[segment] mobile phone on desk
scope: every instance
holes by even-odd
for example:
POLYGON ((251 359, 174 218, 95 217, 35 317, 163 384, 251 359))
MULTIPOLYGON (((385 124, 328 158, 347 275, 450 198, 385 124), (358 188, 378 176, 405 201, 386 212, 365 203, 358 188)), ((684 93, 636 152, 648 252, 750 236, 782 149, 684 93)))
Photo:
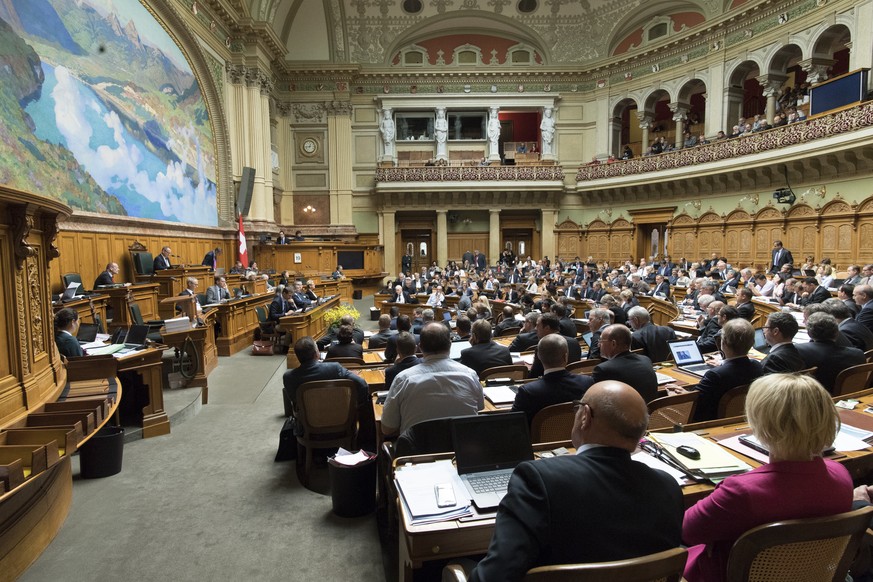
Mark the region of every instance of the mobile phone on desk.
POLYGON ((451 484, 446 483, 444 484, 437 484, 434 489, 438 507, 452 507, 456 505, 454 490, 451 484))

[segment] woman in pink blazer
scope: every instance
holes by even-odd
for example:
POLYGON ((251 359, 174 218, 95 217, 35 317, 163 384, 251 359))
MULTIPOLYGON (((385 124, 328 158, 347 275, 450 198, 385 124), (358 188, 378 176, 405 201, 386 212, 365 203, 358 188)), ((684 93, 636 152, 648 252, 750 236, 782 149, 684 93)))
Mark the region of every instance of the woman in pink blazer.
POLYGON ((750 472, 725 479, 711 494, 686 511, 683 524, 683 540, 688 546, 689 556, 684 575, 689 582, 718 582, 725 579, 728 559, 732 545, 745 532, 759 525, 789 519, 822 517, 852 510, 853 483, 848 472, 841 464, 821 458, 821 451, 832 445, 839 426, 839 417, 830 395, 815 379, 805 375, 770 374, 752 382, 746 401, 747 415, 752 432, 770 450, 770 462, 750 472))

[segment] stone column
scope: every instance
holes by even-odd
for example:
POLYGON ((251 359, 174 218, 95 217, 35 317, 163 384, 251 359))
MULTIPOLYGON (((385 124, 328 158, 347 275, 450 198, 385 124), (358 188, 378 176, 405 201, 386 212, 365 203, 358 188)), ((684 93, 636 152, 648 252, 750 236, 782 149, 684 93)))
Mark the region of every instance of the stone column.
POLYGON ((246 112, 248 108, 246 107, 245 74, 245 66, 239 66, 228 63, 225 68, 229 82, 226 87, 228 128, 231 156, 231 171, 234 179, 239 180, 243 167, 247 165, 247 134, 246 127, 247 119, 246 112))
POLYGON ((619 157, 620 155, 621 143, 622 119, 618 117, 611 117, 608 121, 608 135, 610 136, 609 143, 605 151, 609 154, 619 157))
POLYGON ((649 131, 651 127, 653 119, 653 115, 649 112, 645 111, 637 111, 636 115, 639 121, 639 127, 642 131, 641 138, 641 155, 645 155, 649 147, 649 131))
POLYGON ((676 124, 676 129, 675 144, 676 149, 681 149, 684 145, 684 138, 685 122, 687 118, 687 114, 690 109, 690 105, 678 102, 674 102, 669 104, 670 111, 673 113, 673 120, 676 124))
POLYGON ((353 187, 352 154, 352 142, 351 118, 352 106, 348 101, 333 101, 325 103, 325 108, 327 112, 328 132, 327 136, 331 219, 331 225, 352 225, 352 191, 353 187))
POLYGON ((445 107, 437 107, 435 110, 436 117, 434 127, 434 135, 436 143, 436 160, 448 160, 447 148, 448 126, 445 107))
MULTIPOLYGON (((719 130, 724 130, 726 135, 730 133, 730 128, 733 123, 726 123, 726 115, 724 107, 724 102, 712 88, 708 88, 712 93, 712 100, 707 93, 704 115, 704 133, 708 136, 715 136, 719 130)), ((723 62, 710 64, 710 79, 724 79, 724 66, 723 62)))
POLYGON ((550 260, 554 261, 556 254, 555 237, 554 230, 557 212, 551 209, 543 209, 542 212, 541 238, 542 244, 542 256, 550 256, 550 260))
POLYGON ((294 225, 292 187, 293 149, 292 143, 291 122, 292 107, 290 103, 277 103, 277 109, 278 121, 276 129, 276 144, 278 148, 279 164, 278 178, 274 184, 274 190, 278 188, 282 192, 279 204, 279 214, 273 217, 277 224, 294 225))
POLYGON ((489 216, 489 244, 487 258, 489 264, 496 264, 499 258, 501 252, 500 241, 500 209, 490 209, 489 216))
POLYGON ((394 276, 399 269, 396 257, 396 240, 395 211, 383 211, 379 213, 379 242, 383 247, 383 259, 384 261, 383 270, 394 276))
POLYGON ((812 85, 820 83, 828 79, 828 70, 836 61, 833 59, 816 57, 813 57, 803 60, 798 63, 807 74, 806 80, 812 85))
POLYGON ((436 259, 438 264, 442 267, 447 263, 448 248, 447 239, 447 210, 437 210, 436 213, 437 220, 436 235, 436 259))
POLYGON ((769 74, 758 76, 757 79, 763 88, 763 95, 767 98, 766 109, 766 117, 768 124, 772 125, 774 117, 776 113, 776 108, 777 98, 779 91, 787 79, 786 75, 770 73, 769 74))
POLYGON ((730 135, 733 126, 737 124, 738 120, 742 113, 743 93, 742 88, 729 87, 724 90, 724 100, 725 122, 724 130, 726 135, 730 135))
POLYGON ((272 88, 272 81, 264 72, 257 68, 247 68, 245 77, 246 90, 247 121, 246 125, 248 141, 247 143, 248 163, 255 171, 255 175, 251 206, 248 218, 252 221, 273 222, 272 172, 269 154, 269 114, 268 95, 272 88))

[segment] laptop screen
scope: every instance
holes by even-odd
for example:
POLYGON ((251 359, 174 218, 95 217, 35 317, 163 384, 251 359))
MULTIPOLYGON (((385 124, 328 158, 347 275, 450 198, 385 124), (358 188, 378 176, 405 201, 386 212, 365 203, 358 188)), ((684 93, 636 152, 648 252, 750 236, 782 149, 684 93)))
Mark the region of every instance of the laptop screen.
POLYGON ((73 299, 81 285, 77 282, 71 282, 64 291, 62 297, 62 301, 68 301, 73 299))
POLYGON ((764 336, 764 332, 763 328, 755 328, 754 345, 754 349, 763 352, 767 352, 770 347, 766 340, 764 336))
POLYGON ((582 333, 582 338, 586 345, 587 345, 590 349, 593 336, 593 332, 587 332, 583 334, 582 333))
POLYGON ((679 340, 668 342, 673 358, 678 366, 683 366, 703 363, 704 359, 695 340, 679 340))
POLYGON ((496 413, 452 418, 451 428, 458 473, 462 474, 512 468, 522 461, 532 459, 533 455, 526 415, 522 413, 496 413))
POLYGON ((125 344, 139 346, 144 345, 146 339, 149 331, 149 327, 144 325, 132 325, 125 339, 125 344))
POLYGON ((98 324, 91 324, 81 323, 76 336, 79 342, 86 343, 95 342, 98 331, 98 324))

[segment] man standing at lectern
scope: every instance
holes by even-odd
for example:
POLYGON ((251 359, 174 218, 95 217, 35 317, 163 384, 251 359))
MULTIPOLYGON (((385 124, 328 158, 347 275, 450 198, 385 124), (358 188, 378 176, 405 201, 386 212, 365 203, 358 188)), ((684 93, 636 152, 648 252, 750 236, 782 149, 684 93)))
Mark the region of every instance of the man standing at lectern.
POLYGON ((775 273, 779 272, 783 265, 789 264, 793 264, 793 258, 791 252, 783 247, 783 244, 781 240, 775 240, 774 243, 772 253, 771 267, 770 272, 775 273))
POLYGON ((208 267, 214 271, 217 267, 217 261, 222 252, 221 247, 216 247, 215 249, 207 253, 206 254, 201 264, 208 267))

